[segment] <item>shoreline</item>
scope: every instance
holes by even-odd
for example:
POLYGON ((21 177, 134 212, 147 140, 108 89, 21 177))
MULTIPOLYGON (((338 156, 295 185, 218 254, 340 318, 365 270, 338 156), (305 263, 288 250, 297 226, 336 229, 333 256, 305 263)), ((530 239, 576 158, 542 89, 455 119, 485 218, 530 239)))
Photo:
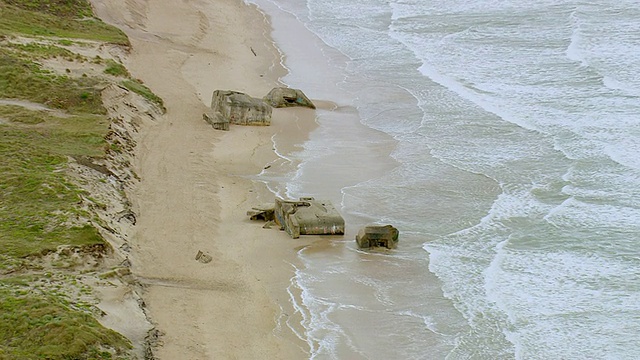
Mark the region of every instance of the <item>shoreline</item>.
POLYGON ((139 78, 165 101, 167 111, 160 122, 141 129, 134 167, 141 178, 131 199, 138 219, 131 241, 131 270, 144 288, 143 299, 149 316, 160 335, 159 346, 152 350, 156 358, 300 358, 308 355, 307 344, 292 329, 286 319, 296 313, 289 301, 288 287, 294 274, 297 250, 314 240, 294 241, 277 229, 264 229, 247 218, 246 211, 254 205, 274 198, 265 185, 250 179, 276 159, 271 138, 280 133, 294 145, 302 142, 315 125, 315 111, 302 109, 275 109, 270 127, 250 127, 232 126, 229 132, 216 131, 201 119, 212 93, 215 89, 231 89, 260 97, 278 84, 286 69, 280 67, 282 55, 268 36, 270 30, 267 16, 254 5, 248 5, 238 0, 229 0, 212 4, 176 4, 167 0, 150 4, 140 1, 117 1, 96 6, 97 16, 127 32, 133 47, 124 62, 135 78, 139 78), (207 265, 194 260, 199 250, 213 257, 207 265), (259 21, 263 23, 262 27, 245 26, 259 21))

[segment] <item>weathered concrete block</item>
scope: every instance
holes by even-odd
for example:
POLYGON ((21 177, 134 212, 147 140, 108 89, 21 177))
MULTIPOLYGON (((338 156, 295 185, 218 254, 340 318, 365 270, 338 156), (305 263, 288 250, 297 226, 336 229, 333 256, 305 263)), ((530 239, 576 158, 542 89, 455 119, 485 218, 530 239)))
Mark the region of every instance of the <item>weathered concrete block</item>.
POLYGON ((252 97, 241 92, 231 91, 215 90, 212 96, 211 105, 211 111, 207 116, 212 119, 212 125, 227 122, 233 124, 243 125, 266 126, 270 125, 271 120, 272 108, 264 100, 252 97))
POLYGON ((288 88, 282 87, 276 87, 271 90, 263 99, 270 105, 275 108, 289 107, 296 106, 308 107, 314 109, 316 108, 312 102, 301 90, 297 89, 288 88))
POLYGON ((249 216, 251 220, 258 220, 271 221, 275 219, 275 215, 274 214, 275 208, 274 204, 263 204, 253 207, 251 210, 247 211, 247 215, 249 216))
POLYGON ((301 235, 315 235, 344 234, 345 227, 345 223, 342 217, 329 201, 320 201, 310 197, 304 197, 297 201, 285 200, 276 198, 275 203, 275 222, 293 238, 297 238, 301 235))
POLYGON ((356 242, 360 248, 381 247, 385 247, 391 249, 393 249, 397 247, 399 232, 396 228, 391 225, 368 225, 361 229, 356 236, 356 242))
POLYGON ((208 112, 203 114, 203 119, 210 124, 211 124, 214 129, 228 131, 229 129, 229 120, 221 116, 217 116, 213 112, 208 112))

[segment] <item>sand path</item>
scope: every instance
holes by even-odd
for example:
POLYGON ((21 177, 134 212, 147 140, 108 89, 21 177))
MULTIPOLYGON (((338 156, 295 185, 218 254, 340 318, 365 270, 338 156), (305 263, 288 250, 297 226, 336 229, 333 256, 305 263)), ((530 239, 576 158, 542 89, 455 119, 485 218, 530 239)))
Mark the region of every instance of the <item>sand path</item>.
MULTIPOLYGON (((234 127, 228 132, 215 131, 201 119, 213 90, 224 89, 243 91, 255 96, 262 96, 270 90, 281 71, 278 54, 266 36, 268 25, 258 11, 237 0, 221 0, 217 2, 160 0, 114 0, 107 3, 94 3, 98 17, 125 30, 131 40, 133 49, 125 61, 133 76, 140 79, 165 101, 167 112, 162 121, 145 129, 138 147, 136 170, 142 179, 132 199, 139 219, 132 241, 132 270, 145 287, 144 299, 152 320, 163 335, 154 355, 161 359, 255 359, 260 358, 297 359, 305 357, 304 344, 281 324, 289 313, 286 290, 292 271, 291 262, 295 261, 295 248, 301 245, 277 230, 266 230, 246 219, 245 212, 267 193, 245 177, 256 173, 274 157, 270 141, 271 134, 289 129, 279 119, 313 125, 313 112, 302 110, 274 114, 274 126, 256 128, 234 127), (198 250, 210 254, 214 259, 207 265, 194 260, 198 250)), ((295 126, 300 133, 292 138, 303 138, 305 127, 295 126)))

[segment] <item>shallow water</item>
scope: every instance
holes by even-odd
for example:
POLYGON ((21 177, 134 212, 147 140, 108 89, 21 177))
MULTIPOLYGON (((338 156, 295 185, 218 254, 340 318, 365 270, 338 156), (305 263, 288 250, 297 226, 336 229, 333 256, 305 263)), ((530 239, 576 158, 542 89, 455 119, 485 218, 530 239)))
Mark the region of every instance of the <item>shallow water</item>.
POLYGON ((348 223, 347 234, 301 250, 299 256, 304 266, 298 270, 290 290, 307 332, 299 335, 309 344, 311 358, 324 358, 623 359, 640 358, 635 341, 640 329, 640 255, 636 245, 640 237, 640 74, 640 10, 633 1, 479 1, 432 1, 256 0, 261 9, 272 17, 273 38, 285 55, 282 63, 290 70, 283 82, 303 90, 312 98, 335 102, 340 110, 318 110, 318 126, 301 150, 281 155, 292 164, 285 177, 264 179, 277 194, 294 198, 309 195, 333 200, 348 223), (352 238, 359 227, 369 222, 390 223, 401 229, 399 249, 389 252, 358 251, 352 238))

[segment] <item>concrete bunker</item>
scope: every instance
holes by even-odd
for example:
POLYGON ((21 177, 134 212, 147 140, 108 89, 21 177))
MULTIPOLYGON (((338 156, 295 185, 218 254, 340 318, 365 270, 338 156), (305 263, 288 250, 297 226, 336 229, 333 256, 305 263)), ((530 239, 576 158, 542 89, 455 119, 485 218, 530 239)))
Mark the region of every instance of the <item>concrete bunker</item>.
POLYGON ((302 197, 298 200, 285 200, 276 198, 275 203, 275 222, 293 238, 299 238, 300 235, 331 235, 344 234, 345 226, 344 219, 329 201, 324 201, 316 200, 312 197, 302 197))
POLYGON ((254 206, 251 210, 247 211, 247 214, 250 218, 250 220, 255 220, 274 221, 275 217, 274 213, 275 209, 274 204, 261 204, 263 205, 254 206))
POLYGON ((275 87, 263 99, 270 105, 275 108, 291 107, 296 106, 314 109, 316 108, 312 101, 299 89, 288 88, 284 87, 275 87))
POLYGON ((224 130, 229 130, 229 124, 263 126, 269 126, 271 122, 272 107, 262 99, 252 97, 240 92, 232 91, 217 90, 213 92, 210 109, 203 115, 203 119, 212 125, 215 129, 224 130))
POLYGON ((394 249, 397 247, 399 232, 396 228, 391 225, 368 225, 361 229, 356 236, 356 242, 360 248, 364 248, 385 247, 389 249, 394 249))

